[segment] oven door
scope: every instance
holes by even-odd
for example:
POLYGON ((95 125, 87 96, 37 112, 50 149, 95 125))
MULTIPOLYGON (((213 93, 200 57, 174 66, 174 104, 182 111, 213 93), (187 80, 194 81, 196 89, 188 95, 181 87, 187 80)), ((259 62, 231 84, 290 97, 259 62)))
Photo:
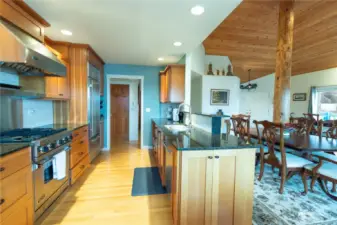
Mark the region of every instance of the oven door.
POLYGON ((54 159, 52 158, 40 164, 34 164, 33 167, 34 189, 34 207, 35 211, 40 208, 40 206, 48 200, 62 185, 67 182, 69 183, 69 150, 68 148, 63 151, 66 151, 66 164, 65 162, 66 176, 60 180, 54 179, 54 170, 55 170, 53 161, 54 159))

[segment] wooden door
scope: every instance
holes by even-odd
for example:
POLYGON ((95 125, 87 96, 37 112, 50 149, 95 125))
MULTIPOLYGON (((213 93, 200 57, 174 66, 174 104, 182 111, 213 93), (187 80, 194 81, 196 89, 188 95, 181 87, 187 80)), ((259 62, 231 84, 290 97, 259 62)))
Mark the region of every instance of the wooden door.
POLYGON ((183 151, 182 154, 181 170, 180 203, 180 225, 211 225, 211 206, 212 194, 213 152, 215 151, 183 151))
POLYGON ((111 111, 111 138, 120 137, 127 139, 128 139, 129 135, 129 85, 122 85, 112 84, 110 87, 110 91, 111 101, 110 105, 111 111))
POLYGON ((252 219, 253 201, 254 176, 255 166, 255 150, 248 149, 246 150, 218 150, 214 151, 213 170, 212 202, 212 225, 221 225, 225 224, 232 225, 242 225, 251 224, 252 219))

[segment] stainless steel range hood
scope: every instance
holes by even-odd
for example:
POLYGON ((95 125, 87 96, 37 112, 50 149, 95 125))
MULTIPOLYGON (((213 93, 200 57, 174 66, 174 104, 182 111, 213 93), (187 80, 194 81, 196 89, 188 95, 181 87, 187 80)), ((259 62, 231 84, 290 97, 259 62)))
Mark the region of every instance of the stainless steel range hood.
POLYGON ((16 70, 19 74, 24 75, 41 75, 66 76, 66 67, 48 48, 38 41, 15 26, 0 18, 0 67, 12 69, 16 70))

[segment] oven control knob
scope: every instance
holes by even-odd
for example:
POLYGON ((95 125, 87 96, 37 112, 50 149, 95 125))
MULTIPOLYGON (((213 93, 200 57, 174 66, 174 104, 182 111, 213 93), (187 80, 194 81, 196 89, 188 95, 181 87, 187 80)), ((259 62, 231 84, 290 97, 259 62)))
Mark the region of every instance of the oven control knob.
POLYGON ((52 149, 56 148, 57 147, 57 143, 51 143, 49 148, 52 149))
POLYGON ((39 149, 40 152, 44 153, 49 151, 49 147, 47 146, 40 146, 39 149))

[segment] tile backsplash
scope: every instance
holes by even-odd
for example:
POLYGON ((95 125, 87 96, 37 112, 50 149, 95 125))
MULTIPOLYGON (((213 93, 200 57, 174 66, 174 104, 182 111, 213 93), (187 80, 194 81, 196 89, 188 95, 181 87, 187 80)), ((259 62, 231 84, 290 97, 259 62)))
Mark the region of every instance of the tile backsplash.
POLYGON ((23 100, 22 103, 23 127, 26 128, 32 127, 41 126, 54 123, 53 122, 53 106, 52 101, 38 100, 23 100))
MULTIPOLYGON (((33 127, 45 125, 53 123, 53 101, 49 100, 34 100, 22 99, 11 98, 11 96, 3 96, 0 98, 1 104, 1 111, 0 109, 1 119, 0 130, 5 130, 17 128, 27 127, 33 127), (22 107, 19 107, 20 103, 22 103, 22 107), (19 115, 17 116, 11 116, 13 115, 19 115), (6 123, 3 122, 6 121, 6 123)), ((19 85, 19 76, 13 71, 8 71, 0 70, 0 83, 7 84, 15 85, 19 85)))
MULTIPOLYGON (((160 106, 160 118, 167 118, 168 114, 167 116, 169 109, 170 108, 178 108, 179 104, 175 103, 161 103, 160 106)), ((171 114, 172 116, 172 111, 171 114)))

